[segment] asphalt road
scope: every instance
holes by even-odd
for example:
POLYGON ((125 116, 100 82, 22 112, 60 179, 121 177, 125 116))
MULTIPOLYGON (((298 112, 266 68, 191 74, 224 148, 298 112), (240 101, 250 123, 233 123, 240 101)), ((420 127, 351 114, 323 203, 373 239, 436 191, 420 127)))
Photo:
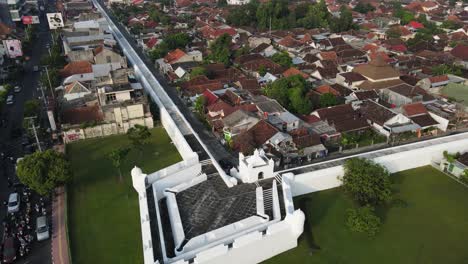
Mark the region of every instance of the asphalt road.
MULTIPOLYGON (((7 153, 7 155, 16 158, 24 156, 20 137, 13 137, 12 132, 18 128, 22 128, 23 116, 23 108, 24 102, 33 98, 38 98, 42 92, 37 91, 40 72, 32 72, 32 66, 40 64, 40 57, 47 51, 46 47, 46 43, 50 42, 50 33, 44 15, 41 15, 41 23, 38 31, 38 36, 33 46, 31 59, 26 63, 24 73, 16 83, 12 83, 12 85, 20 84, 22 87, 22 92, 15 93, 14 104, 5 107, 1 115, 2 119, 6 121, 6 126, 0 127, 0 142, 1 152, 7 153)), ((49 240, 40 243, 34 242, 31 253, 25 258, 19 260, 15 263, 51 264, 51 244, 49 240)), ((15 178, 14 164, 7 160, 1 161, 0 178, 0 201, 8 200, 8 195, 13 191, 8 187, 7 177, 15 178)), ((4 219, 6 212, 6 208, 1 208, 0 213, 0 219, 4 219)), ((3 230, 0 230, 0 234, 2 235, 3 230)))
POLYGON ((220 142, 192 112, 181 99, 178 94, 176 88, 167 82, 165 77, 154 67, 154 62, 151 61, 147 55, 143 52, 141 47, 137 46, 134 38, 128 34, 126 30, 113 16, 102 1, 100 1, 101 6, 112 19, 126 39, 145 63, 147 67, 153 74, 164 89, 171 99, 177 106, 186 119, 207 147, 215 159, 218 160, 225 159, 230 161, 234 164, 238 164, 238 157, 224 147, 220 142))

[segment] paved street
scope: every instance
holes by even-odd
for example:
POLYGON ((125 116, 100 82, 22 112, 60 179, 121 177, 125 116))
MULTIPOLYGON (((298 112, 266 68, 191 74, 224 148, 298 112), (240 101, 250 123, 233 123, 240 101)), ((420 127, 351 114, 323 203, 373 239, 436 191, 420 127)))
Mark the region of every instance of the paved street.
POLYGON ((170 85, 154 66, 154 62, 151 62, 147 55, 143 53, 141 48, 136 45, 133 37, 129 35, 127 31, 115 20, 102 2, 99 2, 101 6, 112 19, 118 28, 120 32, 125 38, 137 54, 154 76, 173 102, 179 109, 185 118, 190 124, 193 129, 198 135, 199 137, 207 147, 212 155, 219 161, 221 159, 225 159, 229 160, 234 164, 238 164, 238 157, 234 155, 229 151, 226 150, 224 146, 222 146, 220 142, 206 127, 199 119, 195 117, 178 95, 176 89, 170 85))
MULTIPOLYGON (((23 117, 23 106, 24 102, 33 98, 37 98, 42 93, 37 90, 40 72, 32 72, 32 66, 40 64, 40 58, 46 51, 46 43, 50 42, 50 36, 44 15, 42 15, 40 28, 38 31, 38 37, 33 46, 31 59, 25 66, 25 71, 18 83, 12 83, 12 85, 20 84, 23 88, 21 92, 15 94, 14 104, 6 107, 1 115, 2 119, 6 121, 6 126, 0 128, 0 140, 1 152, 7 153, 7 155, 16 158, 23 156, 23 151, 21 143, 21 137, 13 136, 14 132, 18 131, 22 127, 23 117)), ((15 263, 35 263, 33 264, 51 263, 50 248, 50 240, 39 243, 35 242, 31 252, 28 257, 15 263)), ((0 177, 0 197, 1 201, 6 201, 12 190, 8 188, 7 177, 14 178, 14 164, 6 160, 1 162, 0 177)), ((0 219, 4 218, 7 209, 3 207, 0 211, 0 219)))

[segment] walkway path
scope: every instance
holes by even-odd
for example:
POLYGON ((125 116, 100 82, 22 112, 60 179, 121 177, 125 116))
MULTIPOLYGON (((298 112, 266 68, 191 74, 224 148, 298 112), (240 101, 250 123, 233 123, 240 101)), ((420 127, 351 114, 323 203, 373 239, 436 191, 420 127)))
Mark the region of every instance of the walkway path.
POLYGON ((60 187, 56 189, 56 195, 53 201, 52 208, 52 264, 70 264, 69 247, 67 238, 66 217, 66 195, 64 187, 60 187))

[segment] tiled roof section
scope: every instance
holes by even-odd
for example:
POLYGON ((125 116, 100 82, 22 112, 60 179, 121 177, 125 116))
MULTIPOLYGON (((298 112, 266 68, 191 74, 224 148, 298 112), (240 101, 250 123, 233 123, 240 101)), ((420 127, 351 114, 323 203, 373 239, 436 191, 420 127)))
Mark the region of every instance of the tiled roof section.
POLYGON ((299 117, 301 118, 301 119, 307 123, 310 124, 317 122, 321 120, 320 118, 314 115, 303 115, 299 117))
POLYGON ((364 64, 356 66, 353 70, 353 72, 356 72, 368 78, 370 78, 374 80, 379 80, 383 79, 399 77, 400 76, 399 72, 385 62, 385 59, 380 56, 378 56, 368 64, 364 64))
POLYGON ((263 51, 267 48, 271 46, 271 45, 266 43, 262 43, 256 47, 250 51, 252 52, 250 53, 259 53, 263 51))
POLYGON ((366 81, 365 81, 361 84, 357 87, 363 90, 378 90, 388 88, 390 88, 404 83, 402 80, 398 79, 395 80, 383 81, 376 82, 366 81))
POLYGON ((275 135, 279 131, 274 126, 263 120, 261 120, 255 125, 253 127, 237 136, 234 140, 234 149, 245 154, 247 153, 251 153, 254 149, 259 147, 263 145, 266 141, 275 135))
POLYGON ((347 72, 339 74, 344 77, 347 82, 355 82, 368 80, 365 77, 360 74, 356 72, 347 72))
POLYGON ((320 138, 320 136, 316 134, 307 134, 305 135, 293 136, 293 141, 298 148, 300 149, 318 145, 322 144, 320 138))
POLYGON ((432 115, 426 114, 422 114, 424 115, 419 115, 411 117, 410 118, 413 122, 417 124, 421 127, 423 128, 433 126, 440 124, 430 116, 432 115))
POLYGON ((315 70, 317 70, 323 78, 327 79, 331 79, 336 78, 336 74, 340 73, 336 67, 327 67, 323 68, 319 67, 315 70))
POLYGON ((207 90, 204 91, 202 95, 204 96, 206 101, 206 105, 209 106, 216 102, 218 100, 218 96, 213 93, 212 91, 207 89, 207 90))
POLYGON ((167 54, 164 58, 164 59, 167 63, 171 64, 175 62, 187 54, 185 52, 179 49, 175 49, 167 54))
POLYGON ((147 48, 151 49, 157 44, 158 40, 157 38, 153 36, 152 38, 151 36, 151 38, 147 40, 145 44, 147 48))
POLYGON ((68 77, 72 75, 78 74, 82 74, 91 73, 93 72, 91 63, 87 61, 72 61, 74 62, 69 62, 60 72, 63 77, 68 77))
POLYGON ((418 102, 418 103, 409 104, 405 105, 402 106, 404 112, 406 116, 410 117, 418 115, 426 114, 428 113, 427 110, 423 104, 418 102))
POLYGON ((345 104, 341 105, 335 106, 320 109, 316 110, 319 115, 320 119, 328 122, 332 127, 333 125, 338 132, 349 132, 368 128, 370 126, 367 122, 359 113, 355 111, 350 104, 345 104))
POLYGON ((404 96, 410 98, 421 95, 424 102, 434 100, 434 98, 431 94, 427 93, 424 89, 418 86, 413 86, 415 87, 406 84, 402 84, 390 88, 388 89, 394 92, 404 96))
POLYGON ((468 61, 468 45, 457 45, 456 47, 452 49, 450 53, 455 57, 462 60, 467 61, 468 61))
POLYGON ((341 96, 341 94, 330 86, 331 85, 321 85, 315 89, 315 91, 321 94, 331 93, 332 94, 336 96, 341 96))
POLYGON ((73 93, 88 92, 89 90, 80 83, 81 82, 76 81, 70 84, 65 87, 65 93, 68 94, 73 93))
POLYGON ((278 44, 285 47, 295 47, 300 45, 301 43, 293 38, 292 36, 288 35, 279 41, 278 44))
POLYGON ((438 76, 430 77, 429 80, 431 83, 436 83, 449 81, 449 79, 447 75, 440 75, 438 76))
POLYGON ((321 52, 319 53, 323 60, 331 60, 333 61, 337 60, 337 55, 335 51, 329 51, 327 52, 321 52))
POLYGON ((353 91, 352 90, 345 87, 337 83, 330 85, 331 87, 332 88, 340 93, 341 96, 346 96, 350 95, 353 91))
POLYGON ((386 122, 393 117, 397 115, 396 114, 390 110, 383 106, 371 100, 367 100, 362 103, 359 109, 360 113, 365 117, 373 122, 383 126, 385 122, 386 122))
POLYGON ((420 29, 424 28, 424 25, 422 23, 415 21, 410 21, 408 24, 408 26, 413 28, 416 29, 420 29))
POLYGON ((239 80, 239 83, 242 89, 250 92, 255 94, 259 94, 261 93, 260 86, 258 83, 259 82, 255 79, 251 79, 243 78, 239 80))
POLYGON ((309 77, 309 76, 301 71, 294 67, 292 67, 290 68, 284 72, 283 71, 283 76, 286 77, 294 76, 295 75, 299 75, 306 79, 309 77))
POLYGON ((103 115, 98 105, 93 105, 95 106, 90 106, 82 107, 67 109, 62 112, 62 122, 65 124, 72 124, 72 125, 85 123, 86 122, 99 122, 104 120, 104 119, 103 115))
POLYGON ((378 93, 374 90, 370 90, 368 91, 359 91, 354 93, 357 99, 361 101, 371 99, 375 99, 379 98, 379 97, 378 93))
POLYGON ((215 80, 211 80, 209 79, 205 76, 197 76, 191 80, 183 83, 181 85, 182 88, 191 94, 201 94, 206 90, 208 89, 212 91, 219 90, 223 88, 223 84, 219 81, 215 80))
POLYGON ((218 112, 222 111, 224 116, 228 116, 229 115, 235 111, 235 108, 230 105, 222 100, 219 100, 214 103, 208 106, 207 109, 210 112, 218 112))

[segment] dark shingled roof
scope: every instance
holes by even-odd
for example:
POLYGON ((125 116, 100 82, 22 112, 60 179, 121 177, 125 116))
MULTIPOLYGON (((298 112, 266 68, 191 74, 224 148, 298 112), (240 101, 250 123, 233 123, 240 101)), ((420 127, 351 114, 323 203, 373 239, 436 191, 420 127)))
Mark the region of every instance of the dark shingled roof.
POLYGON ((422 128, 436 125, 439 123, 433 119, 429 114, 425 114, 423 115, 419 115, 411 117, 410 118, 412 121, 422 127, 422 128))
POLYGON ((463 154, 457 159, 458 161, 466 166, 468 166, 468 152, 467 152, 463 154))
POLYGON ((385 122, 397 115, 396 114, 390 110, 383 106, 373 101, 369 100, 365 101, 364 101, 359 110, 362 114, 364 116, 369 120, 383 126, 385 122))

